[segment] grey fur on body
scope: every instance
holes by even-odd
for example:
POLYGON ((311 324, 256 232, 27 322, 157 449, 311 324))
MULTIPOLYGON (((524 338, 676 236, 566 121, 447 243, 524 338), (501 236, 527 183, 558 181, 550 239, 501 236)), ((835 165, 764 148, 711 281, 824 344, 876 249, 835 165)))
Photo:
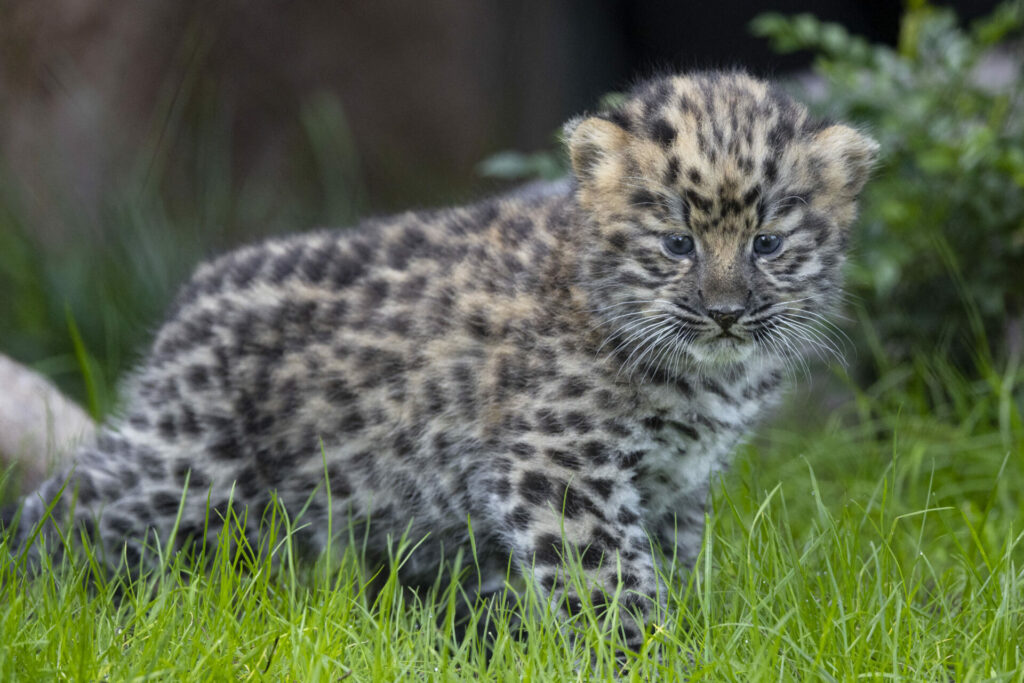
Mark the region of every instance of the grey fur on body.
MULTIPOLYGON (((630 645, 637 646, 660 589, 649 540, 690 564, 700 548, 708 483, 727 467, 735 448, 780 394, 786 368, 815 336, 806 329, 837 303, 848 231, 877 146, 849 127, 815 122, 804 109, 763 82, 732 72, 658 78, 639 85, 622 105, 566 126, 574 179, 561 188, 490 200, 467 208, 406 214, 368 222, 355 231, 322 231, 248 246, 201 266, 180 294, 139 370, 126 386, 124 413, 105 424, 94 446, 79 451, 74 469, 55 477, 24 501, 23 535, 66 479, 77 494, 76 521, 96 530, 109 556, 137 563, 147 540, 168 537, 187 480, 189 484, 178 539, 201 536, 208 503, 221 510, 234 484, 235 503, 259 510, 274 492, 291 511, 309 504, 300 536, 313 551, 327 543, 325 465, 336 520, 364 521, 369 515, 369 561, 387 561, 387 536, 427 537, 403 568, 409 582, 433 581, 443 552, 466 546, 469 517, 483 564, 500 581, 509 558, 573 611, 580 598, 558 578, 563 550, 578 554, 597 602, 620 586, 639 620, 625 620, 630 645)), ((259 515, 249 514, 253 536, 259 515)))

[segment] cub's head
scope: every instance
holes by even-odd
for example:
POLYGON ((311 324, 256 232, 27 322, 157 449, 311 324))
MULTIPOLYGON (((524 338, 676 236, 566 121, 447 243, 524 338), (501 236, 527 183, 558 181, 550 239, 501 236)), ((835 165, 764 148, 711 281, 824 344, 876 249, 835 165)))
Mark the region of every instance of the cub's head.
POLYGON ((622 359, 630 372, 735 365, 755 358, 787 360, 808 346, 826 350, 832 343, 821 326, 840 295, 841 268, 858 194, 869 174, 878 144, 849 126, 825 124, 810 118, 805 108, 765 83, 737 71, 660 78, 641 84, 616 108, 568 123, 566 137, 577 184, 577 199, 586 223, 578 245, 581 252, 581 278, 599 325, 607 332, 606 347, 622 359))

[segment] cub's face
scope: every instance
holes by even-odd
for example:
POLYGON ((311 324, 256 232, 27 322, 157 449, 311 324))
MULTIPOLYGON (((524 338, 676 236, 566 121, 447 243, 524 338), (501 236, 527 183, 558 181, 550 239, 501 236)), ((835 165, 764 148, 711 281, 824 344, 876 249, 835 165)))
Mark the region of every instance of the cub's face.
POLYGON ((846 126, 825 126, 810 120, 805 109, 761 82, 738 74, 657 79, 642 86, 618 109, 567 126, 570 155, 578 182, 577 199, 588 220, 580 273, 598 323, 607 335, 604 347, 621 358, 630 374, 732 365, 760 358, 788 361, 808 347, 831 352, 826 315, 838 300, 844 251, 857 197, 878 149, 875 142, 846 126))

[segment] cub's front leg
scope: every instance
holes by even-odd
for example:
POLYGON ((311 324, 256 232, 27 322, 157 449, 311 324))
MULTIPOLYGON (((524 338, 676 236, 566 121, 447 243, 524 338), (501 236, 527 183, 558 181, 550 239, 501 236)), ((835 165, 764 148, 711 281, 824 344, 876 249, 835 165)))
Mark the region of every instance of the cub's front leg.
POLYGON ((664 601, 664 589, 659 584, 648 537, 642 525, 640 497, 624 459, 612 455, 595 462, 577 446, 575 452, 564 443, 553 442, 537 448, 520 445, 517 455, 510 458, 502 493, 491 500, 511 553, 528 577, 535 579, 541 594, 557 604, 564 604, 571 614, 579 610, 581 597, 572 581, 566 582, 562 566, 569 552, 580 560, 590 598, 598 607, 619 591, 618 605, 626 646, 635 651, 643 644, 643 622, 648 621, 658 601, 664 601))

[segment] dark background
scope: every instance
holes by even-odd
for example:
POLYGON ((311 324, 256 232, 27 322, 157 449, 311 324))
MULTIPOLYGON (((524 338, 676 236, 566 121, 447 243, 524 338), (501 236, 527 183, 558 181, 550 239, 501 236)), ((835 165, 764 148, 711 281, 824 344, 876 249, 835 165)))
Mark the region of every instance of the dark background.
MULTIPOLYGON (((242 216, 254 231, 302 227, 302 221, 347 219, 308 208, 326 203, 315 177, 315 153, 303 129, 303 109, 325 93, 341 108, 351 135, 360 185, 359 213, 462 200, 490 189, 474 168, 482 158, 504 148, 530 150, 551 145, 553 132, 568 116, 594 106, 602 93, 626 87, 637 77, 657 70, 741 66, 763 75, 779 75, 808 65, 807 55, 778 56, 747 30, 750 20, 762 11, 809 12, 876 41, 895 43, 903 2, 799 1, 630 2, 626 0, 528 0, 517 2, 462 0, 351 2, 301 0, 290 2, 83 0, 7 0, 0 8, 0 157, 10 172, 7 181, 26 185, 30 212, 44 232, 61 233, 56 205, 96 213, 109 189, 142 165, 161 163, 160 181, 170 200, 188 201, 196 166, 211 136, 229 146, 231 182, 262 196, 266 209, 242 216)), ((996 4, 990 0, 953 2, 964 20, 985 13, 996 4)))

